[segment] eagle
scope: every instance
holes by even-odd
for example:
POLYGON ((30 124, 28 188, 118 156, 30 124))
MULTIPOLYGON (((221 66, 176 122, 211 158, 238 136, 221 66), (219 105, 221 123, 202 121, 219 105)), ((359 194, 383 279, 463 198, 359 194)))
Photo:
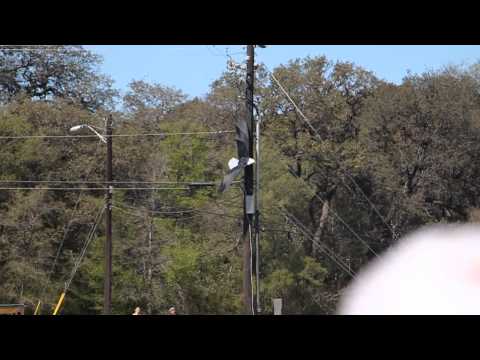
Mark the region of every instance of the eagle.
POLYGON ((228 163, 228 166, 230 170, 224 177, 221 183, 219 188, 219 192, 225 192, 231 185, 234 180, 241 172, 246 166, 252 165, 255 161, 254 159, 249 157, 249 133, 247 124, 245 120, 241 120, 235 125, 236 131, 236 135, 235 139, 237 144, 237 151, 239 159, 235 158, 231 158, 228 163))

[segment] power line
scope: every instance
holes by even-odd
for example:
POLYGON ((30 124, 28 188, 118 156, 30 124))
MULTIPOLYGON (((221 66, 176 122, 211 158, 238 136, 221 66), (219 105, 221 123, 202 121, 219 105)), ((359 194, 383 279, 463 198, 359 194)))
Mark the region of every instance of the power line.
POLYGON ((178 222, 179 221, 191 220, 190 219, 202 217, 204 215, 202 214, 196 214, 198 215, 194 215, 186 217, 182 217, 171 219, 176 221, 178 222))
MULTIPOLYGON (((111 137, 139 137, 162 136, 166 136, 189 135, 199 135, 218 134, 233 133, 236 131, 230 130, 223 130, 219 131, 211 131, 189 132, 160 133, 134 134, 123 134, 105 135, 101 135, 106 138, 111 137)), ((63 139, 86 138, 98 138, 98 135, 22 135, 20 136, 0 136, 0 139, 27 139, 40 138, 63 139)))
MULTIPOLYGON (((80 193, 78 198, 74 206, 73 214, 71 218, 68 222, 66 227, 64 227, 64 234, 62 239, 57 250, 52 266, 48 275, 46 283, 41 294, 41 297, 39 301, 42 301, 45 295, 46 288, 49 281, 53 273, 64 244, 66 240, 68 232, 72 223, 73 215, 78 209, 83 193, 80 193)), ((92 159, 88 173, 89 176, 94 169, 95 164, 92 159)), ((98 152, 99 146, 98 142, 95 150, 95 154, 98 152)))
MULTIPOLYGON (((0 190, 34 190, 57 191, 76 191, 74 190, 83 191, 105 191, 109 188, 81 188, 77 187, 71 188, 42 188, 34 187, 36 188, 30 187, 0 187, 0 190)), ((130 187, 113 187, 113 190, 191 190, 191 187, 183 187, 185 188, 177 187, 148 187, 144 188, 130 187)))
POLYGON ((0 45, 0 51, 18 51, 16 52, 25 51, 37 51, 41 50, 58 51, 58 52, 63 51, 88 51, 84 49, 77 49, 58 47, 50 47, 46 46, 32 47, 28 47, 22 48, 24 47, 17 48, 13 48, 3 47, 6 45, 0 45))
MULTIPOLYGON (((134 208, 130 207, 130 209, 135 210, 141 212, 146 212, 152 214, 164 214, 168 215, 173 214, 182 214, 196 212, 199 210, 195 209, 182 210, 174 211, 154 211, 146 209, 145 210, 138 208, 134 208)), ((143 216, 130 212, 118 206, 114 205, 112 207, 132 215, 143 217, 143 216)))
MULTIPOLYGON (((154 210, 152 210, 145 208, 140 207, 121 204, 121 206, 127 209, 135 210, 137 211, 141 211, 154 212, 154 210)), ((174 209, 172 210, 166 210, 166 212, 170 212, 170 211, 174 212, 179 211, 188 211, 192 209, 182 209, 177 207, 163 206, 169 209, 174 209)), ((112 204, 117 205, 116 201, 112 204)), ((163 212, 163 209, 162 211, 159 212, 163 212)))
MULTIPOLYGON (((349 232, 353 235, 373 254, 378 258, 378 254, 371 248, 369 244, 358 235, 347 223, 337 212, 330 208, 330 212, 346 227, 349 232)), ((291 172, 288 166, 285 162, 281 161, 284 160, 280 158, 280 160, 285 166, 288 172, 297 178, 302 180, 308 188, 309 188, 314 192, 314 196, 322 203, 322 206, 325 202, 310 185, 307 181, 300 176, 295 173, 291 172)))
POLYGON ((70 285, 77 271, 89 245, 94 237, 96 229, 99 223, 99 221, 105 210, 105 206, 102 206, 102 207, 96 218, 94 223, 89 234, 79 255, 72 270, 71 274, 69 278, 65 284, 65 288, 64 292, 65 294, 68 290, 70 285))
POLYGON ((220 53, 216 51, 216 49, 214 45, 205 45, 205 46, 212 56, 219 57, 224 57, 230 59, 233 55, 237 55, 244 54, 244 52, 240 52, 230 53, 227 46, 225 49, 225 54, 220 53))
MULTIPOLYGON (((182 209, 175 207, 167 207, 174 210, 159 211, 157 210, 151 210, 144 208, 135 207, 122 204, 121 207, 141 212, 147 212, 151 214, 162 214, 167 215, 174 214, 195 213, 199 213, 218 216, 235 219, 239 220, 239 217, 223 213, 216 212, 203 209, 199 208, 195 209, 191 208, 187 209, 182 209)), ((113 206, 125 212, 127 211, 118 206, 113 206)), ((142 216, 135 214, 131 213, 129 214, 133 215, 141 217, 142 216)))
MULTIPOLYGON (((271 71, 269 71, 271 77, 279 87, 287 98, 293 105, 302 118, 316 135, 321 142, 323 142, 323 140, 317 129, 315 129, 309 120, 300 109, 298 106, 271 71)), ((357 182, 346 170, 340 169, 354 184, 358 189, 362 195, 367 201, 372 208, 388 229, 392 234, 395 238, 395 233, 391 226, 388 224, 377 208, 365 193, 357 182)), ((335 159, 331 159, 336 163, 339 164, 335 159)))
MULTIPOLYGON (((331 208, 330 210, 333 215, 346 227, 348 231, 358 239, 361 243, 365 245, 366 248, 376 256, 378 257, 378 254, 371 248, 369 244, 358 235, 348 224, 338 213, 331 208)), ((313 191, 314 191, 314 195, 322 204, 322 206, 325 202, 315 191, 315 190, 311 188, 309 184, 302 178, 295 174, 293 175, 300 179, 313 191)))
MULTIPOLYGON (((277 84, 281 89, 285 95, 294 106, 295 108, 312 130, 316 134, 320 141, 324 141, 321 136, 291 97, 276 78, 270 70, 270 74, 272 78, 277 84)), ((351 233, 361 242, 366 246, 368 250, 378 257, 378 255, 370 246, 370 245, 361 238, 343 219, 343 218, 332 209, 331 210, 332 214, 334 214, 337 218, 348 230, 351 233)), ((392 233, 393 235, 393 231, 381 215, 372 202, 371 202, 355 180, 349 175, 345 172, 346 174, 359 189, 364 196, 380 218, 392 233)), ((325 202, 315 191, 314 193, 316 198, 320 200, 322 204, 325 202)), ((298 178, 305 182, 310 189, 310 185, 302 178, 294 173, 294 175, 298 178)))
MULTIPOLYGON (((208 214, 225 217, 238 219, 239 218, 235 216, 231 216, 224 214, 208 212, 201 210, 197 209, 199 210, 194 210, 188 213, 193 213, 197 215, 195 215, 178 217, 176 218, 172 218, 172 220, 174 220, 178 222, 181 221, 189 220, 201 217, 207 214, 208 214)), ((121 208, 121 207, 116 206, 112 206, 112 209, 115 209, 120 211, 128 215, 139 218, 144 219, 145 217, 139 214, 134 213, 121 208)))
POLYGON ((303 234, 310 238, 311 241, 317 245, 326 249, 332 254, 335 255, 344 266, 346 266, 345 262, 341 259, 341 257, 336 255, 334 251, 323 242, 321 241, 315 240, 314 236, 308 228, 296 217, 291 213, 289 212, 284 208, 283 207, 283 212, 281 208, 280 210, 287 218, 288 219, 293 222, 293 225, 301 230, 303 234))
POLYGON ((201 135, 216 134, 233 133, 236 131, 232 130, 220 130, 216 131, 208 131, 186 132, 182 132, 162 133, 158 133, 136 134, 124 134, 106 135, 102 135, 105 137, 128 137, 149 136, 165 136, 186 135, 201 135))
MULTIPOLYGON (((95 231, 98 225, 100 219, 106 208, 105 204, 100 210, 84 243, 84 245, 77 259, 74 263, 74 266, 71 273, 69 278, 65 283, 64 289, 57 304, 53 315, 56 315, 61 306, 68 291, 71 283, 86 253, 88 247, 95 235, 95 231)), ((40 305, 40 301, 39 304, 37 307, 40 305)))
POLYGON ((211 46, 212 45, 205 45, 205 46, 209 52, 212 56, 221 57, 227 57, 227 55, 225 54, 221 54, 217 53, 216 54, 212 49, 214 49, 213 45, 211 50, 211 46))
MULTIPOLYGON (((238 219, 238 217, 236 216, 232 216, 227 214, 208 211, 209 210, 199 209, 190 209, 171 211, 157 211, 145 209, 130 207, 123 205, 122 206, 124 207, 141 212, 146 212, 152 214, 163 214, 168 215, 173 214, 198 213, 214 215, 225 217, 238 219)), ((125 212, 131 215, 142 217, 141 215, 135 214, 126 210, 121 207, 117 206, 113 206, 113 208, 115 208, 125 212)))
POLYGON ((301 110, 293 100, 288 93, 276 78, 272 72, 270 72, 270 74, 272 78, 280 88, 284 94, 293 105, 297 111, 302 117, 313 132, 317 134, 318 137, 322 142, 323 140, 321 136, 313 126, 306 116, 305 116, 301 110))
MULTIPOLYGON (((362 239, 346 222, 339 214, 331 209, 330 210, 339 221, 347 228, 349 232, 353 234, 358 240, 364 244, 367 249, 377 257, 378 257, 378 255, 365 240, 362 239)), ((325 200, 321 199, 315 192, 315 196, 322 202, 322 206, 324 204, 325 200)))
MULTIPOLYGON (((334 208, 330 208, 330 212, 346 227, 348 231, 358 239, 369 251, 373 254, 378 257, 378 254, 371 248, 369 244, 358 235, 348 224, 337 212, 332 209, 334 208)), ((300 176, 293 172, 288 171, 290 170, 288 166, 283 160, 282 158, 279 158, 290 174, 299 179, 311 190, 313 191, 314 195, 321 203, 323 205, 325 202, 310 185, 307 181, 300 176)))
MULTIPOLYGON (((143 209, 147 211, 155 211, 153 210, 146 209, 144 208, 138 207, 122 204, 123 207, 135 210, 143 209)), ((172 211, 176 211, 185 210, 183 209, 182 209, 177 206, 173 206, 163 205, 162 208, 173 209, 172 211)), ((213 198, 215 205, 225 205, 222 203, 217 201, 219 200, 213 198)), ((226 205, 234 206, 238 206, 238 204, 236 203, 227 203, 226 205)), ((234 197, 237 198, 241 196, 243 194, 240 194, 236 196, 234 197)), ((184 209, 187 210, 191 210, 189 209, 184 209)))
POLYGON ((322 251, 335 263, 343 270, 349 274, 353 279, 356 274, 350 269, 340 257, 336 255, 334 251, 329 248, 326 244, 320 243, 314 239, 313 235, 309 233, 309 232, 301 222, 294 216, 284 209, 283 210, 279 208, 279 211, 285 215, 293 222, 294 226, 298 228, 307 238, 319 247, 321 251, 322 251))
MULTIPOLYGON (((173 184, 182 184, 194 186, 217 186, 220 184, 218 182, 190 181, 191 182, 183 181, 121 181, 117 181, 107 182, 104 180, 84 180, 86 181, 78 180, 0 180, 0 183, 24 183, 28 184, 31 183, 48 184, 52 183, 55 184, 59 183, 74 184, 111 184, 109 183, 118 184, 173 184)), ((240 183, 240 181, 235 181, 232 183, 240 183)))

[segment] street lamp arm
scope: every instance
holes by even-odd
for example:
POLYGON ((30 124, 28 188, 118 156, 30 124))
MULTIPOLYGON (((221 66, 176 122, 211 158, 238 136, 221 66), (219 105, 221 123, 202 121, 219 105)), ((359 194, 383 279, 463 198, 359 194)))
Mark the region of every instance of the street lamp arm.
POLYGON ((107 141, 104 136, 97 132, 92 126, 85 124, 81 125, 79 125, 75 126, 70 129, 71 132, 77 131, 85 127, 89 129, 94 133, 105 143, 107 143, 107 141))

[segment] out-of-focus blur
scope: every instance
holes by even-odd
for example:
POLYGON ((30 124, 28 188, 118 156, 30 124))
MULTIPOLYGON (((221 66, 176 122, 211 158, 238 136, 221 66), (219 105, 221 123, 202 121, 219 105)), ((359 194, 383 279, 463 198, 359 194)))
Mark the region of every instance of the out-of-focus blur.
POLYGON ((424 228, 403 238, 393 247, 365 267, 357 276, 342 296, 337 313, 343 315, 480 315, 480 225, 468 225, 437 225, 424 228))

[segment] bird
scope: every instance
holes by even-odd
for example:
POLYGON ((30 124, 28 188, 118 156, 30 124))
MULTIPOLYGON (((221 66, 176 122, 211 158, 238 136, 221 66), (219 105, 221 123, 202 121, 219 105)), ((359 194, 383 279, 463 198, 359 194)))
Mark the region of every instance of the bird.
POLYGON ((254 159, 249 157, 249 133, 248 129, 247 122, 243 120, 236 123, 236 135, 237 151, 239 159, 235 158, 231 158, 228 163, 228 166, 230 170, 224 177, 221 183, 219 188, 219 192, 225 192, 231 185, 234 180, 241 172, 246 166, 252 165, 255 161, 254 159))
POLYGON ((446 224, 425 226, 407 235, 361 270, 342 294, 337 309, 337 315, 480 315, 480 224, 446 224))

